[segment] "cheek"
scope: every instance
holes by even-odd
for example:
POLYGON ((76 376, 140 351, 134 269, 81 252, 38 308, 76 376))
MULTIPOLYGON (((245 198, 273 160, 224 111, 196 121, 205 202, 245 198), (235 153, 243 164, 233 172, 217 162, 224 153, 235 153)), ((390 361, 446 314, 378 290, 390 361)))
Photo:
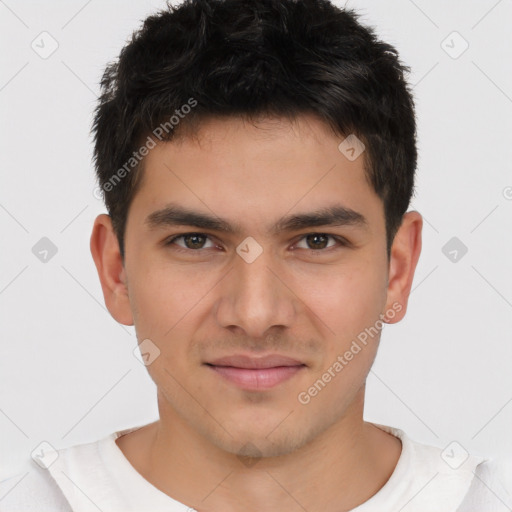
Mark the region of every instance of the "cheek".
POLYGON ((165 369, 173 375, 179 375, 189 363, 194 364, 198 358, 193 340, 202 326, 210 325, 212 318, 212 300, 215 300, 214 289, 219 276, 211 270, 202 272, 195 270, 193 265, 167 265, 156 262, 152 265, 146 260, 144 265, 140 265, 137 280, 130 298, 132 311, 137 311, 134 317, 138 343, 145 339, 151 340, 159 349, 158 359, 147 368, 154 381, 164 383, 170 378, 165 369))
POLYGON ((353 265, 337 269, 331 268, 309 277, 303 275, 301 287, 305 304, 313 311, 337 339, 345 339, 351 336, 357 335, 360 330, 374 323, 382 309, 386 299, 385 276, 382 275, 382 271, 368 265, 353 265))
POLYGON ((186 279, 186 273, 177 268, 170 269, 152 262, 148 258, 138 265, 135 273, 131 276, 130 289, 130 303, 136 317, 135 324, 141 334, 146 337, 154 337, 163 341, 170 336, 173 331, 179 328, 182 322, 180 322, 198 301, 202 293, 201 281, 186 279))
POLYGON ((326 334, 322 342, 324 346, 324 355, 312 369, 313 373, 309 383, 301 390, 302 395, 298 396, 299 403, 304 404, 306 399, 312 408, 310 411, 318 410, 319 415, 325 414, 326 409, 334 418, 346 408, 365 381, 376 355, 382 326, 379 316, 386 299, 384 280, 380 271, 372 270, 369 265, 364 265, 359 268, 352 265, 348 271, 330 272, 324 283, 322 279, 311 280, 307 287, 310 291, 306 303, 311 310, 321 319, 322 328, 326 334))

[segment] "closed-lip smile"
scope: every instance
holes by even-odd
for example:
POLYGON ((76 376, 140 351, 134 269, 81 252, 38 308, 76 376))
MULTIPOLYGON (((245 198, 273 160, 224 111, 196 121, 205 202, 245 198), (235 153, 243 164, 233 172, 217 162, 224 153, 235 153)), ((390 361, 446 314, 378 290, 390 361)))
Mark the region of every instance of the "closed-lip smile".
POLYGON ((243 389, 257 391, 270 389, 287 380, 307 366, 299 360, 278 354, 271 354, 260 357, 255 357, 242 354, 237 354, 223 357, 204 363, 222 377, 234 384, 243 389))

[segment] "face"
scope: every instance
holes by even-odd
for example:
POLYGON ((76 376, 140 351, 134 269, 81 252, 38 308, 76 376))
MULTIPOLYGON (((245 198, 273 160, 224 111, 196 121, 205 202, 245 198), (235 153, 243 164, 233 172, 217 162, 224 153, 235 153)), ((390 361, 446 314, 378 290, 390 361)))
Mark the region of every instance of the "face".
POLYGON ((362 155, 351 162, 337 147, 344 138, 335 136, 321 121, 305 115, 292 124, 285 120, 260 120, 256 126, 235 118, 210 120, 201 126, 198 139, 186 138, 156 146, 146 157, 143 184, 131 203, 126 227, 124 267, 120 277, 127 290, 125 304, 119 298, 109 309, 122 323, 134 323, 139 343, 145 339, 152 361, 147 368, 158 389, 161 421, 177 422, 225 452, 247 455, 280 455, 296 450, 352 414, 363 414, 354 409, 377 351, 383 316, 392 311, 396 320, 400 310, 389 291, 384 206, 365 178, 362 155))

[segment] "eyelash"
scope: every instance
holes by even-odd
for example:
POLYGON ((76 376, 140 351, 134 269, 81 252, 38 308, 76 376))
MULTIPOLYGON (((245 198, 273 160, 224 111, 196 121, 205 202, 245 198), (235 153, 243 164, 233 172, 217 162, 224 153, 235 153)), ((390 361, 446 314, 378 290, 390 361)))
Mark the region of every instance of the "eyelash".
MULTIPOLYGON (((316 235, 326 236, 335 240, 339 243, 338 247, 333 246, 322 249, 304 249, 304 250, 316 253, 324 252, 341 247, 345 247, 350 245, 348 241, 342 237, 335 235, 327 233, 315 232, 305 234, 295 243, 298 243, 307 237, 307 236, 316 235)), ((188 232, 178 235, 174 236, 164 242, 164 246, 169 246, 173 245, 176 240, 191 235, 197 235, 211 240, 210 236, 205 233, 195 232, 188 232)), ((210 249, 212 248, 191 249, 178 246, 172 250, 179 252, 194 253, 198 253, 204 250, 210 249)))

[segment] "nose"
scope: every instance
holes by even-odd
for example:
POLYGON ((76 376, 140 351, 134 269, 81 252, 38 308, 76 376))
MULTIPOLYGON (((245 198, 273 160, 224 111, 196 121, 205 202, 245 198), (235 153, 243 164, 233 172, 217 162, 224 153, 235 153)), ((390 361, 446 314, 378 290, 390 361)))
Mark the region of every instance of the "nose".
POLYGON ((222 282, 221 296, 217 305, 216 312, 217 322, 223 327, 233 330, 240 329, 244 331, 245 335, 253 339, 263 337, 267 331, 277 326, 281 328, 290 327, 293 323, 296 314, 298 300, 294 294, 280 265, 269 251, 264 250, 255 260, 249 263, 241 257, 235 257, 234 267, 222 282))

